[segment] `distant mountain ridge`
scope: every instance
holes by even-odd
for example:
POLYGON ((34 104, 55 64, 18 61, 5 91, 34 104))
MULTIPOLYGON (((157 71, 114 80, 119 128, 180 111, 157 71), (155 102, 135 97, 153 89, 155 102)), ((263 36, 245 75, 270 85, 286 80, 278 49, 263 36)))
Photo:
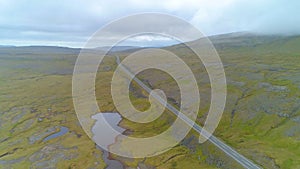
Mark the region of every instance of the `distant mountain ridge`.
MULTIPOLYGON (((289 36, 279 35, 261 35, 252 33, 244 32, 235 32, 237 33, 232 33, 217 35, 209 36, 208 38, 217 49, 246 47, 263 48, 269 49, 276 50, 276 52, 286 52, 290 51, 291 53, 295 53, 300 52, 300 48, 297 46, 300 42, 300 35, 289 36)), ((4 45, 0 45, 0 53, 11 52, 13 51, 18 53, 35 51, 37 53, 41 52, 60 53, 71 53, 75 54, 80 52, 81 48, 74 48, 59 46, 22 46, 4 45)), ((104 47, 99 47, 88 50, 98 50, 102 51, 109 50, 109 52, 132 52, 140 49, 144 49, 144 47, 134 46, 116 46, 112 47, 108 46, 102 46, 104 47)), ((164 49, 173 49, 185 47, 187 46, 184 44, 194 45, 201 42, 201 39, 199 39, 194 41, 183 43, 173 45, 165 47, 158 47, 164 49)))
POLYGON ((105 50, 109 50, 111 52, 116 52, 128 50, 137 49, 143 48, 144 47, 134 46, 115 46, 111 47, 109 46, 105 46, 103 47, 99 47, 96 49, 105 50))

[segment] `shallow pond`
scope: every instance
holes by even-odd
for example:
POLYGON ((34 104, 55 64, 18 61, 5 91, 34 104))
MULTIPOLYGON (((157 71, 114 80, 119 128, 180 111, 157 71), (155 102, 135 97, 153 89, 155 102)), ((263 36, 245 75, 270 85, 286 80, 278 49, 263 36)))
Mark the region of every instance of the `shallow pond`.
MULTIPOLYGON (((118 113, 101 113, 103 114, 98 113, 98 114, 92 116, 92 118, 97 120, 92 128, 92 131, 94 135, 93 138, 94 141, 97 142, 96 140, 101 140, 102 145, 107 147, 115 142, 115 138, 119 135, 117 133, 113 133, 109 132, 109 128, 104 124, 108 122, 111 126, 113 128, 117 131, 121 133, 126 130, 118 126, 119 122, 123 119, 122 118, 118 113)), ((98 146, 96 147, 100 149, 101 149, 103 153, 103 158, 104 160, 107 165, 106 169, 123 169, 123 164, 116 160, 111 160, 109 157, 109 153, 98 146)))
POLYGON ((50 135, 43 139, 43 142, 47 141, 51 139, 59 137, 67 133, 69 130, 67 127, 61 126, 60 127, 60 131, 50 135))

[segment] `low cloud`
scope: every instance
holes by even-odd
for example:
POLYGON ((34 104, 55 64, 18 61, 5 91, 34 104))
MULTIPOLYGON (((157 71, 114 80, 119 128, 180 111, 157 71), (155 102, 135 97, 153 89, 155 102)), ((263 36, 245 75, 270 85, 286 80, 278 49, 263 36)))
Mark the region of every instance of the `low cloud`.
MULTIPOLYGON (((159 12, 171 14, 187 20, 197 27, 206 35, 212 35, 232 32, 245 31, 249 31, 266 34, 300 34, 300 12, 298 12, 300 5, 300 1, 294 0, 289 1, 279 0, 264 0, 266 1, 256 0, 251 1, 245 0, 226 0, 222 1, 216 0, 189 0, 185 1, 179 0, 168 0, 164 1, 158 0, 149 1, 143 0, 127 0, 121 1, 113 0, 101 1, 97 0, 85 1, 81 1, 61 0, 60 2, 52 1, 16 0, 0 0, 0 28, 1 44, 19 45, 65 45, 77 47, 81 47, 84 43, 93 33, 106 24, 113 20, 123 16, 141 12, 159 12)), ((149 40, 149 37, 144 39, 145 41, 149 40)))

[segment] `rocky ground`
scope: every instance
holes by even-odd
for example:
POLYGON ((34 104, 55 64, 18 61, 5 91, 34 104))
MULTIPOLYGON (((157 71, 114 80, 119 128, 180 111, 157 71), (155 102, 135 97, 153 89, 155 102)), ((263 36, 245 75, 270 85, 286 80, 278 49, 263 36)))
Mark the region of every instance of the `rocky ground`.
MULTIPOLYGON (((30 47, 22 48, 7 47, 0 50, 0 168, 104 168, 105 164, 102 159, 102 153, 88 137, 82 129, 78 121, 73 107, 71 91, 71 75, 79 49, 30 47), (68 132, 58 137, 43 141, 47 137, 60 131, 61 126, 68 127, 68 132)), ((264 168, 300 168, 300 64, 299 48, 300 40, 298 36, 287 37, 275 36, 259 36, 246 34, 237 36, 227 35, 211 38, 217 49, 224 64, 228 87, 228 92, 226 108, 221 121, 215 135, 238 151, 264 168)), ((156 157, 141 159, 129 159, 113 156, 129 168, 185 168, 241 168, 238 164, 208 142, 198 145, 198 135, 192 130, 185 139, 177 146, 165 153, 156 157)), ((202 125, 206 118, 210 99, 210 88, 208 76, 201 62, 187 49, 181 45, 165 48, 180 56, 191 68, 195 74, 200 87, 201 101, 197 123, 202 125)), ((99 74, 96 80, 97 101, 102 110, 109 112, 116 112, 111 98, 109 86, 113 71, 116 67, 114 57, 107 57, 99 69, 99 74)), ((180 102, 177 85, 169 76, 160 72, 153 73, 146 71, 138 76, 151 87, 164 89, 170 103, 178 106, 180 102)), ((173 122, 174 118, 166 112, 159 119, 142 127, 124 120, 119 124, 128 129, 125 133, 133 136, 141 134, 145 136, 154 135, 163 131, 173 122)), ((133 83, 131 87, 133 104, 140 109, 146 109, 148 105, 148 95, 140 89, 133 83)), ((117 52, 122 57, 126 56, 128 52, 117 52)), ((196 41, 191 43, 200 43, 196 41)))

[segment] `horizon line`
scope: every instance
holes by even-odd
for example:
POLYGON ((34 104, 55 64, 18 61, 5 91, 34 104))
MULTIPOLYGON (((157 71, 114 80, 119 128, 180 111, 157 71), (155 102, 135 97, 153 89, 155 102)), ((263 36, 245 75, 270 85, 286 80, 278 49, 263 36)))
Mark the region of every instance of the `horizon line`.
MULTIPOLYGON (((4 44, 0 44, 0 48, 17 47, 55 47, 60 48, 79 49, 92 49, 114 47, 127 47, 146 48, 150 48, 163 47, 167 47, 180 44, 183 43, 189 43, 187 42, 179 42, 177 43, 165 45, 146 46, 130 45, 123 45, 109 46, 105 45, 91 48, 78 47, 66 45, 42 45, 38 44, 26 45, 18 45, 4 44)), ((300 34, 291 35, 289 34, 267 34, 254 32, 248 31, 236 31, 238 32, 233 32, 223 33, 205 36, 204 37, 210 38, 214 38, 214 37, 234 34, 247 35, 267 36, 299 36, 300 34)))

